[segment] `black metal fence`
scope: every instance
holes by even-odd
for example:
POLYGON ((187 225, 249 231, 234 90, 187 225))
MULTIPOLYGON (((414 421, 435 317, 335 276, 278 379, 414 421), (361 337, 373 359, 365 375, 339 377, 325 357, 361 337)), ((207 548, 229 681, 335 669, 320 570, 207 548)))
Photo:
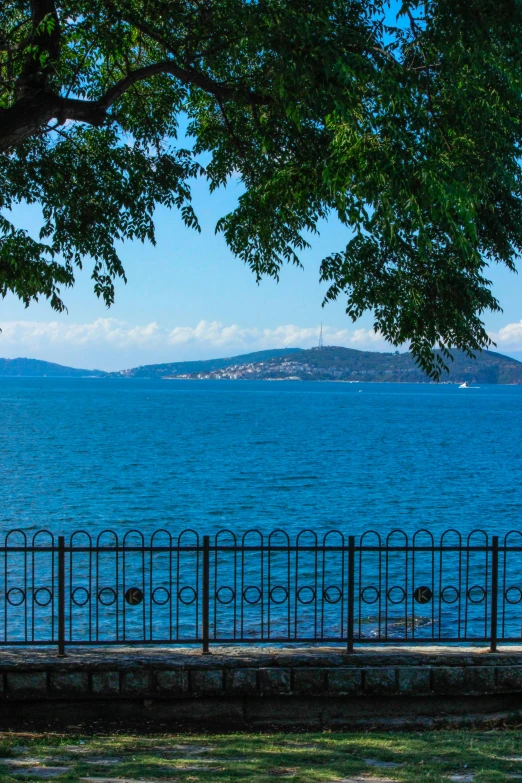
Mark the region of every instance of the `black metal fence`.
POLYGON ((511 531, 501 539, 478 530, 464 537, 456 530, 445 531, 436 541, 428 530, 420 530, 411 537, 396 529, 384 538, 372 530, 357 538, 332 530, 321 537, 306 529, 293 538, 278 529, 268 534, 253 529, 240 536, 224 529, 210 538, 188 529, 175 536, 165 529, 154 532, 146 541, 141 531, 130 531, 121 537, 107 529, 95 537, 79 530, 66 539, 42 530, 30 538, 22 530, 9 531, 0 547, 0 645, 57 645, 61 654, 67 645, 148 644, 199 644, 206 653, 212 643, 274 644, 283 643, 338 643, 352 650, 355 643, 488 643, 493 651, 499 643, 522 642, 522 532, 511 531))

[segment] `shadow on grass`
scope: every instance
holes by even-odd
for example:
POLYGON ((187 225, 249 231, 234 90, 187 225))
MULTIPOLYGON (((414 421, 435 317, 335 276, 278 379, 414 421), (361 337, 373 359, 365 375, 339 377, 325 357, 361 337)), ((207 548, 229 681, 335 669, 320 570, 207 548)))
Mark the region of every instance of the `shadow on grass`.
POLYGON ((241 733, 221 735, 206 734, 104 735, 40 734, 12 733, 0 735, 0 783, 54 778, 53 768, 63 768, 56 776, 57 782, 80 781, 87 783, 174 781, 181 783, 226 783, 289 780, 299 783, 330 783, 361 779, 376 783, 383 780, 405 783, 448 783, 455 781, 482 783, 507 783, 522 779, 522 732, 515 729, 489 731, 467 730, 414 733, 343 733, 265 734, 241 733))

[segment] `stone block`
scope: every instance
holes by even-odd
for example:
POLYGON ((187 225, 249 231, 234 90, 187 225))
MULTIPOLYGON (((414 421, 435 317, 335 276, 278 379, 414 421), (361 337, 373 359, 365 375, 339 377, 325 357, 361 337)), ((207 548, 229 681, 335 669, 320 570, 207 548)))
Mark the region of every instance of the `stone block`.
POLYGON ((217 695, 223 693, 223 669, 215 670, 196 670, 191 672, 191 691, 196 695, 217 695))
POLYGON ((149 696, 152 692, 152 683, 151 672, 149 671, 138 670, 124 673, 122 679, 122 693, 134 696, 149 696))
POLYGON ((259 671, 261 693, 268 695, 285 695, 291 693, 291 673, 289 669, 271 668, 261 668, 259 671))
POLYGON ((496 668, 496 690, 499 690, 509 692, 515 692, 522 691, 522 666, 500 666, 496 668))
POLYGON ((456 666, 447 667, 443 666, 442 667, 434 666, 432 672, 432 685, 434 693, 443 694, 460 694, 464 692, 465 686, 464 668, 456 666))
POLYGON ((189 689, 188 678, 188 673, 183 670, 173 671, 166 670, 156 672, 156 680, 158 692, 162 694, 175 695, 187 694, 189 689))
POLYGON ((253 695, 257 694, 257 669, 249 668, 245 668, 241 669, 232 669, 226 672, 226 688, 227 692, 238 694, 253 695))
POLYGON ((410 695, 424 694, 430 692, 430 667, 425 667, 413 666, 411 667, 402 667, 397 669, 398 673, 398 682, 399 692, 410 695))
POLYGON ((307 695, 322 694, 326 688, 326 674, 325 669, 294 669, 293 692, 302 695, 307 695))
POLYGON ((9 697, 17 699, 32 698, 43 697, 47 695, 47 676, 46 672, 22 672, 18 673, 10 672, 6 674, 7 680, 7 692, 9 697))
POLYGON ((397 689, 396 676, 396 670, 393 668, 380 668, 376 667, 371 669, 365 669, 365 689, 368 694, 384 695, 396 693, 397 689))
POLYGON ((50 691, 56 695, 67 696, 71 696, 86 695, 88 691, 88 676, 87 672, 52 672, 50 676, 50 691))
POLYGON ((362 693, 362 669, 354 668, 341 668, 336 670, 330 670, 328 673, 328 690, 334 695, 356 695, 362 693))
POLYGON ((495 672, 494 667, 490 666, 465 667, 465 692, 481 694, 495 691, 495 672))
POLYGON ((92 693, 101 696, 105 695, 109 696, 118 694, 120 689, 119 684, 119 672, 94 672, 92 675, 92 693))

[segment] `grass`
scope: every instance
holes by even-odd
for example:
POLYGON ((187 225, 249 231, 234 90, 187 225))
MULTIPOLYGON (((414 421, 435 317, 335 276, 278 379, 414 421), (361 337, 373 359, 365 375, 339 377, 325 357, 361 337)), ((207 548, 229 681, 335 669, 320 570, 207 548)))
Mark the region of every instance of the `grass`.
POLYGON ((53 779, 60 783, 88 778, 118 778, 122 780, 191 783, 261 783, 280 780, 298 783, 329 783, 361 777, 369 782, 386 779, 403 783, 441 783, 451 781, 453 775, 479 783, 503 783, 522 778, 522 731, 508 729, 487 731, 480 730, 395 733, 378 732, 362 733, 268 733, 204 734, 105 735, 10 733, 0 734, 0 783, 41 779, 37 770, 47 767, 67 767, 60 776, 53 779), (375 762, 389 762, 400 766, 381 766, 375 762))

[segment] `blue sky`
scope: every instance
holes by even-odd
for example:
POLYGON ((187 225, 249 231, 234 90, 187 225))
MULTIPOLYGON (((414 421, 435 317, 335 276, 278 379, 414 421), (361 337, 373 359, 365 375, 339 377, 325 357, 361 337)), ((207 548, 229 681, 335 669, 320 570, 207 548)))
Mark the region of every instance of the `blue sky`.
MULTIPOLYGON (((127 243, 120 248, 129 284, 117 283, 116 302, 110 310, 93 294, 89 268, 78 274, 76 287, 65 292, 68 314, 57 314, 43 301, 26 309, 11 295, 1 303, 0 357, 26 356, 77 366, 113 370, 149 363, 230 355, 270 347, 316 345, 322 320, 325 343, 372 350, 389 350, 389 346, 373 332, 371 313, 353 325, 345 314, 343 300, 320 307, 326 286, 319 284, 319 265, 322 257, 344 246, 348 232, 334 220, 322 224, 320 236, 311 238, 312 248, 303 255, 304 269, 285 267, 279 284, 267 278, 258 286, 253 275, 227 248, 223 238, 213 232, 217 219, 235 205, 239 186, 235 183, 210 197, 202 180, 194 185, 194 203, 203 228, 202 235, 184 227, 176 212, 163 209, 157 211, 157 246, 127 243)), ((499 351, 522 359, 522 277, 494 267, 490 275, 504 312, 485 316, 487 329, 497 342, 499 351)), ((38 213, 22 206, 12 216, 18 225, 37 231, 38 213)))

